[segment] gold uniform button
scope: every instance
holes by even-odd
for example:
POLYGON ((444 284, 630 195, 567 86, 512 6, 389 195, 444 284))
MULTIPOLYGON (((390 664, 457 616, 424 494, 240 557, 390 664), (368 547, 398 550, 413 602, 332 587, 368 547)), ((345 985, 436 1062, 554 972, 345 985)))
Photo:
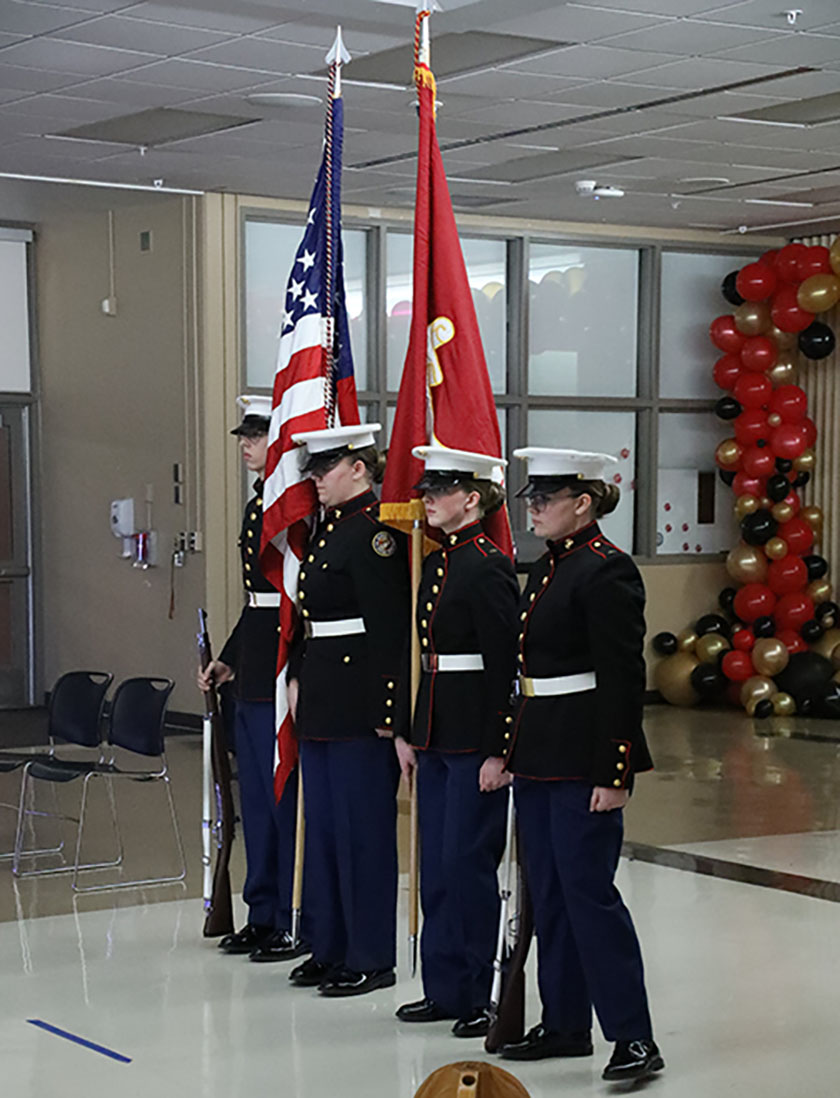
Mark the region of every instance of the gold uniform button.
POLYGON ((511 736, 509 732, 508 732, 504 734, 504 738, 505 740, 509 740, 511 737, 511 736))
POLYGON ((519 663, 523 663, 524 661, 524 656, 520 653, 517 658, 519 663))
POLYGON ((389 716, 385 718, 385 724, 388 725, 392 724, 392 717, 389 716))
POLYGON ((433 608, 433 603, 431 602, 427 602, 426 605, 426 610, 430 612, 433 608))
POLYGON ((318 547, 322 548, 324 547, 326 543, 324 539, 320 539, 318 543, 318 547))
POLYGON ((244 567, 246 571, 250 571, 251 570, 251 566, 249 562, 245 562, 245 563, 244 567))
POLYGON ((256 506, 261 507, 262 507, 263 503, 263 499, 260 497, 255 500, 255 502, 256 506))
POLYGON ((421 622, 421 626, 422 628, 426 628, 428 624, 428 620, 426 619, 422 619, 421 622))
POLYGON ((457 535, 455 534, 451 534, 449 540, 452 545, 456 544, 457 540, 457 535))
POLYGON ((520 620, 524 621, 527 617, 527 611, 523 611, 520 616, 520 620))
POLYGON ((247 532, 249 538, 253 538, 254 534, 254 531, 249 529, 247 532))
POLYGON ((324 562, 321 566, 322 570, 327 569, 328 567, 328 562, 324 562))
POLYGON ((623 745, 619 745, 618 749, 621 754, 626 753, 627 747, 626 749, 626 745, 622 744, 623 745))
POLYGON ((425 637, 421 639, 421 643, 423 647, 427 647, 429 643, 428 638, 425 637))
POLYGON ((432 593, 438 594, 440 589, 438 584, 436 584, 431 587, 432 593))
POLYGON ((620 779, 616 779, 613 783, 614 787, 620 787, 622 783, 620 779))
POLYGON ((329 523, 326 528, 327 532, 332 532, 335 528, 333 523, 329 523))
POLYGON ((573 546, 574 542, 572 538, 567 538, 564 542, 564 548, 568 550, 573 546))
POLYGON ((624 764, 620 762, 616 764, 616 769, 620 771, 624 770, 624 764))
POLYGON ((387 684, 387 688, 390 689, 394 689, 395 685, 394 681, 389 681, 387 684))
POLYGON ((249 546, 248 548, 247 546, 247 551, 248 555, 253 555, 253 548, 249 546))
POLYGON ((313 554, 309 554, 307 559, 309 563, 311 563, 315 561, 315 557, 313 554))
POLYGON ((306 573, 302 571, 300 572, 299 573, 299 578, 301 581, 305 579, 306 573))
POLYGON ((485 538, 483 537, 479 537, 478 540, 479 544, 483 544, 485 542, 485 538))
POLYGON ((437 575, 440 577, 444 576, 445 573, 443 568, 438 568, 437 571, 437 575))
POLYGON ((342 512, 339 510, 335 510, 334 513, 334 517, 338 520, 341 516, 342 512))
POLYGON ((252 512, 249 517, 251 521, 256 521, 258 517, 257 513, 256 512, 252 512))
POLYGON ((507 716, 505 719, 505 723, 510 724, 512 724, 514 718, 511 716, 507 716))
POLYGON ((347 663, 351 662, 351 658, 348 654, 343 657, 343 663, 347 663))
POLYGON ((536 593, 531 593, 529 597, 529 601, 532 602, 534 601, 536 597, 536 593))
POLYGON ((601 544, 598 540, 593 543, 593 547, 596 548, 600 548, 601 544))
POLYGON ((386 707, 392 707, 393 705, 393 700, 389 698, 385 701, 386 707))
POLYGON ((281 626, 277 626, 277 632, 278 634, 282 633, 282 628, 281 626))
POLYGON ((246 588, 250 588, 252 587, 252 583, 250 579, 245 579, 245 584, 246 588))
POLYGON ((524 632, 518 635, 518 640, 521 641, 523 640, 525 635, 524 632))
POLYGON ((542 580, 542 585, 547 585, 549 582, 550 577, 549 576, 545 576, 542 580))
POLYGON ((308 610, 304 609, 302 611, 302 616, 307 619, 310 615, 308 610))
POLYGON ((305 597, 305 593, 303 590, 299 590, 298 593, 298 598, 302 601, 305 597))

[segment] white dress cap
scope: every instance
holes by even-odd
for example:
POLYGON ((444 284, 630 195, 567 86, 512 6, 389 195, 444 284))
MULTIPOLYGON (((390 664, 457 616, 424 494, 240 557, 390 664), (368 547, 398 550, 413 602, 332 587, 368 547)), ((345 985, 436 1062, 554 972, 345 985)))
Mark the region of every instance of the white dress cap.
POLYGON ((349 450, 360 449, 376 445, 376 433, 382 429, 380 423, 369 423, 335 427, 300 433, 292 436, 292 440, 296 445, 305 446, 310 455, 345 448, 349 450))
POLYGON ((243 394, 236 397, 236 401, 237 407, 241 410, 243 417, 252 416, 268 419, 270 419, 272 414, 272 397, 267 395, 243 394))
POLYGON ((514 451, 514 456, 527 461, 528 477, 541 477, 556 478, 573 476, 586 480, 604 480, 609 467, 618 463, 618 459, 609 454, 576 451, 569 449, 559 449, 540 447, 530 447, 514 451))
POLYGON ((499 457, 473 452, 467 452, 431 444, 415 447, 412 451, 413 456, 423 461, 427 472, 434 472, 467 474, 475 478, 492 480, 497 483, 503 483, 503 468, 508 464, 506 460, 499 457))

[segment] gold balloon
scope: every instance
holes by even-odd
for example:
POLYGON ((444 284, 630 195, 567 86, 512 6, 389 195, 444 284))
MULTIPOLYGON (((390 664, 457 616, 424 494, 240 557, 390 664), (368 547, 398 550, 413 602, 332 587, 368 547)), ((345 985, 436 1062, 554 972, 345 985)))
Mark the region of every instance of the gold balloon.
POLYGON ((699 638, 695 647, 695 653, 701 662, 711 664, 716 662, 721 653, 729 649, 730 645, 727 639, 721 635, 716 633, 709 633, 699 638))
POLYGON ((690 677, 695 667, 699 666, 699 662, 693 654, 685 651, 679 651, 661 660, 654 669, 654 684, 664 699, 672 705, 683 706, 694 706, 700 701, 699 696, 691 684, 690 677))
POLYGON ((811 650, 828 659, 832 659, 834 651, 840 644, 840 629, 836 628, 830 628, 811 646, 811 650))
POLYGON ((754 496, 744 494, 738 497, 735 502, 734 509, 735 516, 739 520, 743 519, 746 515, 751 514, 759 509, 759 500, 754 496))
POLYGON ((789 653, 785 643, 775 637, 757 639, 751 653, 753 665, 760 676, 766 676, 771 677, 779 673, 787 666, 789 659, 789 653))
POLYGON ((718 463, 724 466, 729 466, 737 464, 741 457, 743 452, 742 447, 735 438, 723 440, 717 447, 715 456, 718 463))
POLYGON ((767 574, 767 559, 760 547, 750 546, 740 541, 728 554, 726 560, 726 568, 729 575, 734 579, 742 583, 763 582, 767 574))
POLYGON ((814 313, 822 313, 832 308, 840 299, 840 278, 835 274, 816 274, 803 281, 797 290, 797 301, 801 309, 814 313))
POLYGON ((766 376, 768 377, 775 388, 784 385, 795 383, 797 376, 797 367, 795 362, 789 360, 785 357, 776 362, 776 364, 765 372, 766 376))
POLYGON ((772 427, 777 427, 781 425, 782 421, 781 416, 777 413, 773 413, 768 416, 768 424, 772 427))
POLYGON ((801 508, 801 516, 809 525, 816 535, 822 531, 823 525, 823 513, 821 507, 814 505, 809 505, 801 508))
POLYGON ((796 703, 792 696, 786 693, 781 692, 770 697, 773 704, 774 715, 789 716, 796 714, 796 703))
POLYGON ((781 559, 787 555, 788 551, 788 546, 783 538, 777 536, 770 539, 765 544, 763 548, 766 555, 769 559, 774 560, 781 559))
POLYGON ((830 248, 830 264, 835 274, 840 274, 840 237, 838 237, 832 244, 830 248))
POLYGON ((767 332, 768 337, 775 341, 780 350, 790 350, 797 346, 798 333, 794 332, 784 332, 773 324, 767 332))
POLYGON ((693 629, 686 629, 677 635, 678 649, 682 651, 693 652, 698 640, 698 635, 693 629))
POLYGON ((825 578, 821 578, 813 581, 806 587, 805 593, 816 604, 828 601, 832 598, 833 589, 831 583, 825 578))
POLYGON ((780 523, 785 523, 794 517, 794 507, 790 504, 782 501, 771 507, 771 513, 774 519, 780 523))
POLYGON ((740 333, 749 336, 755 336, 763 333, 773 326, 768 303, 762 302, 754 302, 746 301, 734 310, 734 323, 740 333))
POLYGON ((764 496, 759 498, 759 505, 760 509, 766 510, 770 510, 772 508, 773 504, 769 497, 764 496))
POLYGON ((769 698, 778 691, 774 682, 767 676, 757 675, 749 678, 742 684, 739 697, 742 705, 747 708, 750 702, 756 703, 765 698, 769 698))
POLYGON ((794 459, 793 468, 797 471, 812 471, 815 466, 815 454, 813 449, 807 449, 794 459))

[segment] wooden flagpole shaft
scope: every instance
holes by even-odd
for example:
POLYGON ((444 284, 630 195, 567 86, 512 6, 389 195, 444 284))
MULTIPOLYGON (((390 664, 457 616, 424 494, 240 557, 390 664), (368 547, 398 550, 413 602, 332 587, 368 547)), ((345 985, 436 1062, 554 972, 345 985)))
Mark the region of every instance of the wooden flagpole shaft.
POLYGON ((305 826, 304 794, 301 759, 298 760, 295 844, 291 912, 291 935, 293 943, 296 947, 300 942, 300 929, 301 925, 304 860, 305 826))

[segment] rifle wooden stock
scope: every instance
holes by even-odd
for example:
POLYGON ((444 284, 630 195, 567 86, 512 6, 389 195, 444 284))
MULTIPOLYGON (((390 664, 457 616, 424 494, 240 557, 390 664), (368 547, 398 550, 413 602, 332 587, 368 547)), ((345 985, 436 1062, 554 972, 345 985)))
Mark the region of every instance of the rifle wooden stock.
MULTIPOLYGON (((211 725, 211 753, 215 810, 216 857, 210 898, 205 897, 205 920, 203 930, 203 937, 218 937, 234 931, 229 865, 234 834, 234 807, 231 784, 231 771, 222 717, 215 685, 211 685, 210 690, 205 693, 205 718, 211 725)), ((200 630, 198 636, 198 649, 201 669, 205 670, 212 661, 211 645, 206 626, 206 612, 199 610, 200 630)))
POLYGON ((524 872, 521 848, 517 842, 519 862, 517 934, 515 946, 504 966, 503 973, 501 999, 497 1011, 493 1017, 485 1041, 485 1051, 496 1052, 502 1045, 517 1042, 523 1038, 525 1030, 525 968, 533 934, 533 913, 530 894, 524 872))

